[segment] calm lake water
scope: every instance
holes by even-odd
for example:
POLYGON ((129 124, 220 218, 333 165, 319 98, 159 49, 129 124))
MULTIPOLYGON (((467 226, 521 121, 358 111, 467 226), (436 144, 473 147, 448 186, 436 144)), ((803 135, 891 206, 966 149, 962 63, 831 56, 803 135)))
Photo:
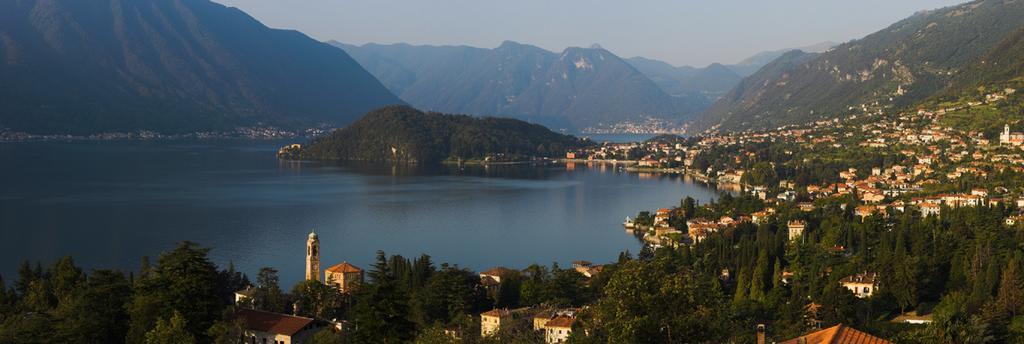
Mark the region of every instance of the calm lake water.
POLYGON ((314 228, 321 238, 323 267, 344 261, 368 268, 377 250, 408 256, 431 255, 436 263, 449 262, 477 270, 498 266, 523 267, 531 263, 567 265, 580 258, 600 263, 613 261, 620 251, 638 252, 640 243, 620 227, 624 217, 640 211, 675 204, 687 194, 705 202, 715 195, 712 189, 676 177, 634 174, 596 166, 400 167, 366 164, 353 165, 282 162, 273 155, 284 142, 219 141, 211 142, 146 142, 0 143, 0 273, 11 282, 20 261, 28 259, 48 264, 60 256, 70 255, 85 268, 137 269, 140 256, 155 256, 185 239, 212 248, 211 259, 225 267, 229 261, 251 276, 263 265, 279 269, 284 286, 302 279, 305 237, 314 228))

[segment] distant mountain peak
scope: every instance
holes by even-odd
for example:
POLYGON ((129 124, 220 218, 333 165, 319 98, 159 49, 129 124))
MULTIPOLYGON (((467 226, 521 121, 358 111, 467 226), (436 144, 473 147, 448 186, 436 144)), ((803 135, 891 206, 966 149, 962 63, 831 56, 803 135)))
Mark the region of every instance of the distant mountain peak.
POLYGON ((526 46, 523 44, 515 41, 509 40, 505 40, 499 45, 498 49, 508 48, 512 48, 526 46))
POLYGON ((523 119, 561 129, 577 130, 629 122, 642 123, 648 118, 657 118, 677 124, 709 103, 699 97, 677 99, 664 92, 653 82, 626 62, 604 49, 569 47, 558 53, 508 40, 495 49, 460 47, 397 47, 393 46, 350 48, 350 54, 400 97, 416 107, 451 113, 463 113, 486 116, 502 116, 523 119))

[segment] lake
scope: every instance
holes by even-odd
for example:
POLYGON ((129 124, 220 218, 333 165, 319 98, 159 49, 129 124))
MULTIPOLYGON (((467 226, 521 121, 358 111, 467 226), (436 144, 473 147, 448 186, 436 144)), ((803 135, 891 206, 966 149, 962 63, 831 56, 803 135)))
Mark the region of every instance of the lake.
POLYGON ((283 285, 289 286, 303 277, 305 236, 314 228, 321 239, 323 268, 344 261, 369 269, 377 250, 413 257, 426 252, 437 263, 448 262, 480 271, 497 265, 521 268, 533 263, 569 265, 572 261, 582 259, 600 263, 614 261, 621 251, 639 252, 640 242, 621 228, 622 219, 637 212, 676 204, 687 195, 707 202, 716 191, 681 177, 628 173, 609 167, 579 165, 453 166, 400 167, 383 164, 302 163, 279 161, 274 154, 284 141, 164 142, 33 142, 0 144, 0 274, 11 283, 21 260, 50 262, 63 255, 71 255, 84 268, 136 269, 142 256, 153 257, 187 239, 212 249, 210 258, 223 267, 230 261, 253 278, 259 267, 270 266, 279 269, 283 285))

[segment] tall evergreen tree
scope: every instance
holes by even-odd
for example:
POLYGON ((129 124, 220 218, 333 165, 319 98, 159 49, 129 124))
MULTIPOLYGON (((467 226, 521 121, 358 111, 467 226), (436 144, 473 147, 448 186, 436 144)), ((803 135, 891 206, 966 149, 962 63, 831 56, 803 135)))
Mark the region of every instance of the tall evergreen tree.
POLYGON ((372 342, 395 343, 404 342, 413 339, 414 324, 409 320, 408 296, 405 290, 400 287, 390 267, 383 251, 377 251, 377 261, 369 274, 372 283, 362 285, 357 293, 357 300, 352 312, 352 321, 355 328, 352 334, 352 339, 356 342, 372 342))
POLYGON ((741 267, 737 275, 737 282, 733 300, 735 304, 745 300, 749 298, 751 284, 749 274, 747 273, 745 268, 741 267))
POLYGON ((1024 314, 1024 277, 1020 271, 1021 255, 1018 251, 1009 260, 1006 267, 1003 272, 997 297, 996 302, 1001 311, 1012 317, 1013 316, 1024 314))
POLYGON ((771 275, 769 269, 770 269, 767 251, 762 249, 760 252, 750 279, 750 285, 749 298, 758 301, 764 301, 766 297, 766 282, 771 275))
POLYGON ((192 344, 196 343, 196 338, 187 330, 187 320, 179 313, 175 311, 169 319, 159 319, 156 323, 153 329, 146 333, 145 340, 145 344, 192 344))
POLYGON ((256 287, 253 293, 253 305, 258 309, 273 312, 288 312, 285 298, 279 284, 278 270, 268 267, 262 267, 257 275, 256 287))
POLYGON ((128 305, 131 321, 127 342, 140 343, 148 340, 147 334, 159 319, 168 319, 177 311, 185 321, 187 332, 200 341, 205 340, 206 332, 220 316, 225 304, 219 293, 219 276, 215 265, 208 260, 209 249, 203 248, 192 242, 186 241, 179 244, 174 250, 161 254, 157 265, 149 278, 138 278, 133 289, 133 299, 128 305))

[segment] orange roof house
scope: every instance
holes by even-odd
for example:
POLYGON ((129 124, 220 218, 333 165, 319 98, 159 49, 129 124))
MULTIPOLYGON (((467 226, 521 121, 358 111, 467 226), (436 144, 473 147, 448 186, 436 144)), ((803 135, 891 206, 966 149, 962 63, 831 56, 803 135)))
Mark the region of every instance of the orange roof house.
POLYGON ((780 344, 890 344, 890 341, 876 337, 843 324, 839 324, 832 327, 785 341, 780 344))
POLYGON ((333 284, 343 293, 349 293, 354 291, 363 281, 363 270, 353 265, 345 262, 331 266, 325 270, 325 275, 324 282, 328 284, 333 284))
POLYGON ((364 271, 359 268, 353 265, 346 262, 342 262, 344 263, 337 264, 326 269, 326 271, 341 273, 358 273, 364 271))
POLYGON ((499 286, 502 279, 516 272, 514 270, 500 266, 481 272, 479 275, 483 286, 490 291, 496 291, 499 286))
POLYGON ((244 329, 244 336, 249 339, 255 342, 259 340, 265 342, 269 339, 276 342, 280 341, 287 342, 300 342, 303 338, 308 337, 317 326, 314 319, 283 314, 247 309, 238 309, 235 314, 235 318, 240 321, 244 329))

